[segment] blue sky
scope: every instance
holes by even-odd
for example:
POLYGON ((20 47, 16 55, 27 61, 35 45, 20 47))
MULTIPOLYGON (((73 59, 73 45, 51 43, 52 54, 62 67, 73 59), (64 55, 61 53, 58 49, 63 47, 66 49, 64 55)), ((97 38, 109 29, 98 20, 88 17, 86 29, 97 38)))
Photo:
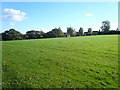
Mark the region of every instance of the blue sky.
POLYGON ((118 2, 120 0, 2 0, 2 2, 118 2))
POLYGON ((67 31, 67 27, 71 27, 70 26, 76 29, 77 32, 80 27, 83 27, 84 31, 87 31, 90 26, 93 30, 94 31, 99 30, 100 26, 102 25, 102 21, 107 20, 109 20, 111 23, 111 29, 116 29, 118 26, 118 2, 18 2, 4 2, 2 3, 3 17, 3 24, 2 31, 9 30, 7 29, 13 28, 21 32, 22 33, 24 33, 29 30, 41 30, 45 32, 51 31, 52 29, 56 27, 56 28, 61 27, 61 29, 65 32, 67 31))

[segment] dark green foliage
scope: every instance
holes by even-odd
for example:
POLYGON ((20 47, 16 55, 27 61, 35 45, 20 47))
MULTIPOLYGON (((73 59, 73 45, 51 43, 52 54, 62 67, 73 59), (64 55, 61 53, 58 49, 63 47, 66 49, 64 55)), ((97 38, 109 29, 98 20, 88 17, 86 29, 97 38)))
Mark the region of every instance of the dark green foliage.
POLYGON ((27 31, 26 34, 28 39, 33 39, 42 38, 44 33, 43 31, 39 31, 31 30, 32 31, 27 31))
POLYGON ((98 34, 105 35, 116 34, 120 34, 120 31, 110 30, 112 31, 106 32, 101 32, 98 34))
POLYGON ((18 31, 15 30, 15 29, 11 29, 7 31, 6 30, 3 34, 2 32, 2 39, 5 40, 19 40, 23 39, 22 34, 18 31))
POLYGON ((25 33, 23 36, 23 39, 27 39, 28 37, 25 33))
POLYGON ((71 27, 68 28, 67 26, 67 34, 65 31, 64 34, 60 27, 59 28, 55 28, 50 31, 46 33, 45 33, 42 31, 31 30, 26 32, 26 34, 22 34, 18 31, 17 31, 14 29, 6 30, 5 32, 1 33, 0 34, 1 37, 0 38, 0 40, 18 40, 29 39, 33 39, 48 38, 63 37, 68 36, 66 37, 75 36, 82 36, 97 35, 104 35, 109 34, 107 35, 112 34, 120 34, 120 30, 118 28, 115 30, 109 30, 110 28, 110 22, 108 21, 103 21, 102 31, 98 30, 100 31, 93 31, 92 33, 92 28, 88 28, 88 32, 84 32, 83 34, 83 29, 81 26, 78 33, 77 31, 76 33, 75 29, 74 29, 71 27))
POLYGON ((110 22, 107 20, 102 22, 102 27, 101 25, 102 32, 107 33, 110 31, 110 22))
POLYGON ((82 36, 83 35, 83 31, 84 31, 82 27, 80 27, 79 31, 79 35, 82 36))
POLYGON ((52 31, 47 32, 45 35, 45 37, 49 37, 47 38, 51 37, 49 38, 56 37, 63 37, 64 35, 64 34, 60 27, 57 29, 58 28, 52 29, 52 31))
POLYGON ((88 34, 90 34, 91 36, 92 32, 92 28, 88 28, 88 34))
POLYGON ((116 31, 119 31, 119 28, 117 28, 116 31))
POLYGON ((0 33, 0 41, 2 41, 2 33, 0 33))
POLYGON ((67 26, 67 35, 74 36, 76 35, 75 29, 74 29, 71 27, 68 28, 67 26))

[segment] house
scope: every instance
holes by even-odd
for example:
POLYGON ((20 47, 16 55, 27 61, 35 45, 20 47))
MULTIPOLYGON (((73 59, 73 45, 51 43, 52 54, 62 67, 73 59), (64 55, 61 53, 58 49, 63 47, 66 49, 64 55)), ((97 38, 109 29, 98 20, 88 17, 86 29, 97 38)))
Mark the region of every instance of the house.
POLYGON ((96 35, 100 32, 98 31, 93 31, 92 34, 94 35, 96 35))
POLYGON ((86 36, 88 32, 84 32, 84 36, 86 36))
POLYGON ((65 37, 70 37, 70 35, 66 33, 64 33, 65 37))
POLYGON ((68 35, 67 33, 67 37, 70 37, 69 33, 68 35))

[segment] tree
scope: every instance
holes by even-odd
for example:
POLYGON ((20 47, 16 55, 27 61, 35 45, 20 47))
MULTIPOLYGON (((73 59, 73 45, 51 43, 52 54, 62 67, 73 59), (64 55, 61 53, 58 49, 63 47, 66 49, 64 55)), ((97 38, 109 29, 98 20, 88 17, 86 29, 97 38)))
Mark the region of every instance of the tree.
POLYGON ((2 33, 0 33, 0 41, 2 41, 2 33))
POLYGON ((106 21, 102 21, 102 27, 101 25, 102 32, 107 33, 110 31, 110 23, 107 19, 106 21))
POLYGON ((60 27, 58 29, 56 28, 52 30, 53 33, 55 37, 60 37, 64 36, 64 34, 60 27))
POLYGON ((83 35, 83 28, 81 26, 79 30, 79 35, 83 35))
POLYGON ((67 34, 71 36, 75 36, 76 34, 75 29, 71 28, 73 27, 68 28, 67 26, 67 34))
POLYGON ((100 28, 99 31, 100 33, 100 28))
POLYGON ((22 34, 18 31, 17 31, 14 29, 8 29, 10 30, 6 30, 3 34, 2 32, 2 39, 5 40, 19 40, 23 39, 22 34))
POLYGON ((60 27, 58 29, 58 34, 59 32, 58 36, 63 37, 64 35, 64 33, 60 27))
POLYGON ((25 33, 23 36, 23 39, 27 39, 28 37, 25 33))
POLYGON ((116 31, 119 31, 119 28, 117 28, 116 31))
POLYGON ((48 32, 44 35, 47 37, 51 37, 49 38, 56 37, 63 37, 64 35, 64 34, 60 27, 57 29, 58 28, 51 29, 53 30, 48 32))
POLYGON ((31 30, 32 31, 27 31, 26 34, 28 39, 35 39, 43 37, 44 32, 43 31, 39 31, 31 30))
POLYGON ((88 34, 92 34, 92 28, 88 28, 88 34))

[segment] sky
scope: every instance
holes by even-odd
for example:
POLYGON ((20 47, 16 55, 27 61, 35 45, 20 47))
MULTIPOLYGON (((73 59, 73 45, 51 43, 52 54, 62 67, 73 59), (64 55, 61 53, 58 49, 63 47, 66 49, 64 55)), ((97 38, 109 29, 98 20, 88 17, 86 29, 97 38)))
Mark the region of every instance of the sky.
POLYGON ((120 0, 0 0, 3 2, 118 2, 120 0))
POLYGON ((87 28, 92 28, 93 31, 98 31, 100 28, 102 24, 102 21, 108 20, 110 21, 111 29, 111 30, 115 29, 114 30, 118 27, 118 2, 2 2, 2 28, 1 32, 3 32, 12 28, 13 28, 21 32, 21 33, 25 33, 26 31, 33 30, 41 30, 45 32, 51 31, 52 29, 60 27, 65 32, 67 32, 67 27, 73 27, 77 32, 81 26, 83 28, 85 32, 89 29, 87 28))

